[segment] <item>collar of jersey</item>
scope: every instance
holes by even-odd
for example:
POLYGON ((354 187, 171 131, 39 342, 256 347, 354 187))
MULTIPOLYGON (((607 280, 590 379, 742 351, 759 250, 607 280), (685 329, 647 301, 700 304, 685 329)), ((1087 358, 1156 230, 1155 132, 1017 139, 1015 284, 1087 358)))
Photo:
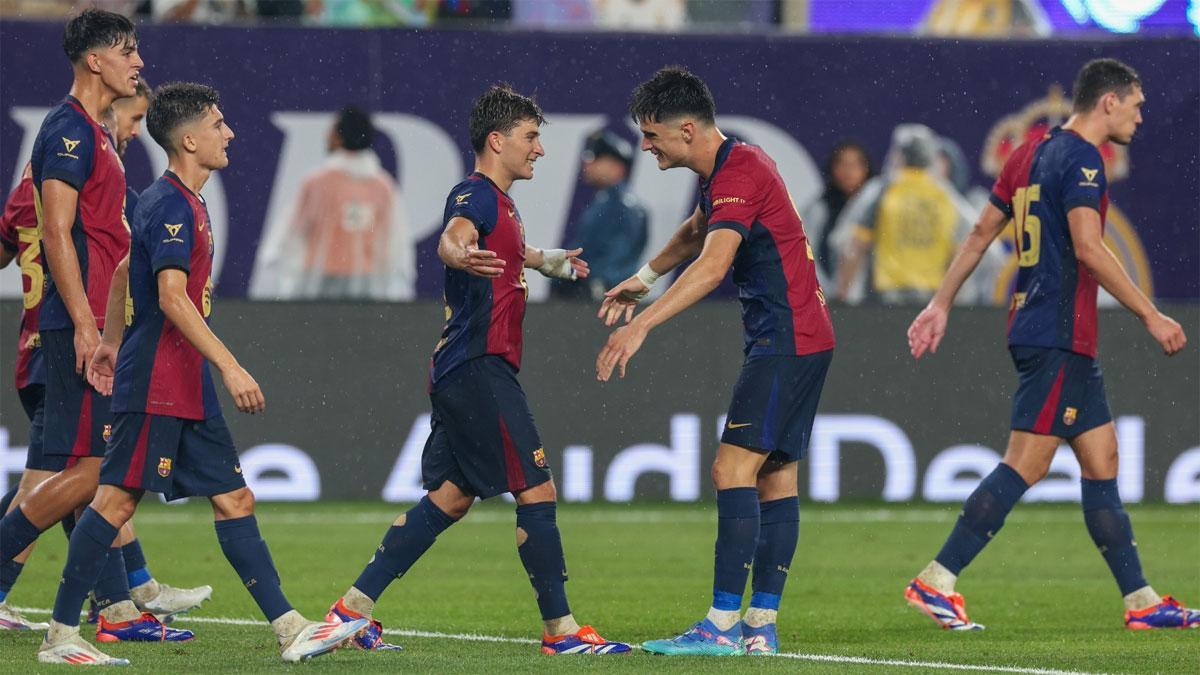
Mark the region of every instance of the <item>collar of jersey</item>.
POLYGON ((733 147, 741 141, 735 137, 731 136, 726 138, 718 150, 713 171, 705 182, 703 180, 703 188, 710 186, 716 175, 727 159, 733 147))

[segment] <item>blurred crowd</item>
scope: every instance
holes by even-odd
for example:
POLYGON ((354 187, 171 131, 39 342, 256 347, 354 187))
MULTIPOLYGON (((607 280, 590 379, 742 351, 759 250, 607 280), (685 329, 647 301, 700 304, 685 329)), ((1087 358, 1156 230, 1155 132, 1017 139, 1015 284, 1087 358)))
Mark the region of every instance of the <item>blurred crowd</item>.
MULTIPOLYGON (((227 23, 266 21, 303 23, 309 25, 365 27, 415 27, 492 24, 531 28, 655 31, 704 30, 722 31, 776 29, 799 33, 822 29, 809 21, 814 13, 828 12, 826 5, 839 0, 0 0, 0 14, 8 18, 38 19, 63 17, 83 6, 96 6, 138 18, 166 22, 227 23)), ((881 28, 887 30, 939 35, 1010 36, 1047 35, 1052 31, 1037 0, 930 0, 918 26, 881 28)))

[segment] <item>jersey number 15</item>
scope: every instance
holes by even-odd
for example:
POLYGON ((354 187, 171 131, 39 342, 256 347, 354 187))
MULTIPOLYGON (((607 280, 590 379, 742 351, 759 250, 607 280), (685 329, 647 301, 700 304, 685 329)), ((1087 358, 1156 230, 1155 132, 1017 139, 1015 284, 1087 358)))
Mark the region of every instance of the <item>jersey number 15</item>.
POLYGON ((1040 199, 1040 184, 1036 184, 1017 189, 1013 197, 1013 211, 1014 211, 1016 247, 1019 253, 1019 267, 1031 267, 1037 264, 1040 258, 1041 223, 1039 218, 1031 213, 1032 205, 1040 199))

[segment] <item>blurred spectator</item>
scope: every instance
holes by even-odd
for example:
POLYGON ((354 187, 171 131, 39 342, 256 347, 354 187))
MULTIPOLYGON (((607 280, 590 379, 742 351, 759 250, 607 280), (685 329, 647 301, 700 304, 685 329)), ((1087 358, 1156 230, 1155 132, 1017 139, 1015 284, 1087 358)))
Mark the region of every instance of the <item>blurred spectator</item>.
POLYGON ((259 18, 271 20, 298 20, 305 16, 307 7, 304 0, 256 0, 256 13, 259 18))
POLYGON ((778 15, 779 9, 777 0, 687 0, 686 11, 687 21, 694 26, 702 26, 711 30, 728 31, 739 28, 749 28, 773 26, 778 23, 778 15))
POLYGON ((845 207, 837 225, 842 260, 837 271, 837 298, 851 303, 861 299, 862 271, 868 254, 874 252, 870 278, 872 290, 884 304, 924 303, 930 299, 939 285, 960 240, 964 237, 974 218, 969 206, 950 185, 935 174, 933 168, 938 149, 936 137, 929 128, 918 124, 901 124, 894 130, 886 175, 869 181, 845 207))
POLYGON ((1045 12, 1036 0, 936 0, 917 32, 942 36, 1001 37, 1015 36, 1025 37, 1048 36, 1052 33, 1051 23, 1045 12))
POLYGON ((840 141, 829 155, 825 169, 825 190, 821 196, 805 208, 803 215, 804 228, 816 254, 818 276, 823 288, 833 288, 839 255, 831 244, 835 237, 835 227, 846 204, 875 173, 866 148, 857 141, 847 139, 840 141))
POLYGON ((415 255, 399 203, 394 179, 382 168, 372 146, 374 130, 368 114, 355 106, 342 109, 327 139, 329 159, 302 182, 294 207, 283 223, 273 223, 264 238, 251 287, 251 297, 271 299, 350 299, 405 300, 413 298, 415 255))
POLYGON ((574 241, 568 248, 583 247, 582 257, 588 261, 591 272, 587 285, 576 283, 557 283, 553 286, 556 297, 600 299, 605 291, 636 273, 648 237, 648 213, 633 194, 628 191, 626 182, 633 159, 632 145, 612 132, 600 129, 587 139, 582 157, 582 174, 584 182, 597 190, 596 195, 582 213, 574 241))
POLYGON ((157 21, 170 22, 223 23, 253 17, 255 13, 254 0, 150 0, 151 17, 157 21))
POLYGON ((371 27, 402 26, 424 27, 429 25, 438 8, 438 0, 308 0, 306 11, 308 15, 316 17, 321 25, 371 27))
POLYGON ((512 0, 512 16, 514 24, 532 27, 590 27, 594 20, 592 0, 512 0))
POLYGON ((448 20, 469 20, 485 22, 496 21, 508 21, 512 15, 512 5, 511 0, 440 0, 436 12, 436 18, 439 23, 448 20))
POLYGON ((37 19, 62 18, 71 14, 76 10, 77 0, 0 0, 0 15, 6 18, 37 19))
POLYGON ((685 0, 593 0, 597 27, 610 29, 671 31, 683 28, 687 22, 687 13, 685 0))

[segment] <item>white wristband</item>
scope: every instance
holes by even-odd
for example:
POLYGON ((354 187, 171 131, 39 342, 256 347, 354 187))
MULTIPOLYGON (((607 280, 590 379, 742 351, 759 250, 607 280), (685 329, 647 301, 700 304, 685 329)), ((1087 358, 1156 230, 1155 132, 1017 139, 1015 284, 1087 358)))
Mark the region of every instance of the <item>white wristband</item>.
POLYGON ((546 277, 570 280, 576 280, 576 273, 569 257, 567 257, 565 249, 543 249, 543 264, 536 269, 546 277))
POLYGON ((636 276, 648 289, 651 288, 662 275, 658 274, 650 267, 649 262, 640 268, 636 274, 636 276))

